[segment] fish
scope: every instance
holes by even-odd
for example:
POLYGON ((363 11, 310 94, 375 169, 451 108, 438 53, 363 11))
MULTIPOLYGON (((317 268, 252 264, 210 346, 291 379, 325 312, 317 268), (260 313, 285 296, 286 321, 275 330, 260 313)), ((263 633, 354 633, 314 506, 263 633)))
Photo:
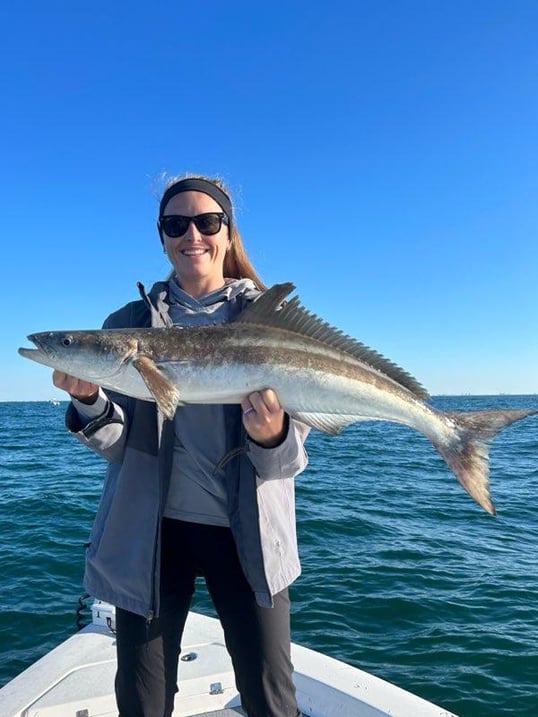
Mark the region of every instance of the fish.
POLYGON ((286 298, 296 289, 292 282, 284 282, 273 286, 248 305, 234 320, 226 324, 196 327, 82 330, 38 332, 27 336, 36 348, 19 348, 19 355, 113 391, 142 400, 153 401, 166 419, 172 420, 178 406, 188 404, 235 404, 251 393, 269 388, 275 391, 284 410, 294 418, 321 432, 335 435, 351 424, 361 421, 386 421, 400 423, 417 430, 430 440, 467 493, 490 514, 496 515, 489 484, 489 444, 499 431, 514 422, 537 413, 535 409, 510 409, 454 412, 437 410, 430 404, 428 392, 412 375, 376 351, 341 331, 304 307, 297 296, 286 298))

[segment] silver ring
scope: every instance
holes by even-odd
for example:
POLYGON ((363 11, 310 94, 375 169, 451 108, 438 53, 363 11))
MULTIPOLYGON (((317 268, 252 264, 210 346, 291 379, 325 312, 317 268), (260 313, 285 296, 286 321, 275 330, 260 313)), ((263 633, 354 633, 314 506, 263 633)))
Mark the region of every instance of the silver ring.
POLYGON ((254 407, 250 406, 250 407, 243 411, 243 416, 245 416, 251 413, 251 412, 255 412, 255 411, 254 407))

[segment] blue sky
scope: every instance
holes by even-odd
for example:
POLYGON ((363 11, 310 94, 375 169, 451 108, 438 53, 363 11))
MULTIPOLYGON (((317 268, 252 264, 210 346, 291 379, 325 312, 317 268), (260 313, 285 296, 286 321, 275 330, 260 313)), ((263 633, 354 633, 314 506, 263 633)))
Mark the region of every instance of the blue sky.
POLYGON ((2 10, 0 51, 2 55, 0 132, 2 181, 0 223, 2 247, 0 294, 5 313, 0 345, 0 401, 65 397, 50 384, 50 370, 19 357, 16 350, 33 330, 97 328, 111 310, 136 297, 136 281, 150 284, 169 271, 154 228, 162 173, 200 172, 224 177, 236 201, 239 226, 250 255, 267 284, 291 279, 306 307, 411 371, 433 393, 538 393, 538 79, 538 4, 533 0, 420 1, 352 0, 256 3, 249 0, 208 0, 203 3, 66 2, 29 0, 2 10))

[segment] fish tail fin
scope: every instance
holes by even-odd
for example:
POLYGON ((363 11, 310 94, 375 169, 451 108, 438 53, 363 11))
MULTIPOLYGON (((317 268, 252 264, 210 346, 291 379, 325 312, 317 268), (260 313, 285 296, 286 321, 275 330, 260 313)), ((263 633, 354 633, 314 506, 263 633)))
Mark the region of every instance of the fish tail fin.
POLYGON ((500 431, 514 422, 538 412, 532 409, 510 410, 506 409, 463 412, 444 412, 445 417, 455 426, 454 439, 447 444, 434 440, 434 444, 456 476, 461 485, 472 498, 490 514, 495 515, 496 511, 490 496, 489 481, 489 442, 500 431))

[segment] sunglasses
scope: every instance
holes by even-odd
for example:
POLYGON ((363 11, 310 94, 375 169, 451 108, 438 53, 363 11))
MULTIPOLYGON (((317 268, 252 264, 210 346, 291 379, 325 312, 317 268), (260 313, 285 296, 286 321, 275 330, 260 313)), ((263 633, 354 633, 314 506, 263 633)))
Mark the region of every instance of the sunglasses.
POLYGON ((188 230, 192 221, 200 233, 206 235, 216 235, 221 229, 223 221, 228 227, 229 223, 227 215, 222 212, 208 212, 194 216, 172 215, 164 215, 159 218, 159 227, 168 237, 177 238, 183 236, 188 230))

